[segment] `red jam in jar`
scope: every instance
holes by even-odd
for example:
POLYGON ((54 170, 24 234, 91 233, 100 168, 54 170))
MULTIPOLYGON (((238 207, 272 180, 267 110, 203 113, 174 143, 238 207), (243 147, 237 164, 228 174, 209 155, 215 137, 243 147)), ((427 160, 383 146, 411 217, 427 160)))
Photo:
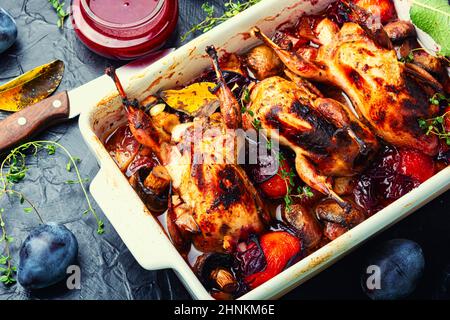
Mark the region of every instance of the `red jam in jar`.
POLYGON ((71 10, 72 22, 78 37, 91 50, 105 57, 124 60, 131 60, 145 55, 162 47, 175 29, 178 19, 178 0, 73 0, 71 10))

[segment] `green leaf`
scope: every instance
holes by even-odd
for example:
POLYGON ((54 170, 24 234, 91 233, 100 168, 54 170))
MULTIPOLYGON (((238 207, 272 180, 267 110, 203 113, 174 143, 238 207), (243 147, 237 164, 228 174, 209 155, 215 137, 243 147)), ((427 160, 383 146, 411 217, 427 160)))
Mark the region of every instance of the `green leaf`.
POLYGON ((189 35, 194 33, 198 31, 206 32, 210 30, 217 25, 221 23, 243 11, 247 9, 251 6, 261 1, 262 0, 250 0, 242 2, 240 1, 233 2, 233 0, 229 0, 228 2, 224 3, 223 7, 227 10, 221 15, 216 15, 216 11, 214 7, 208 3, 203 3, 202 8, 206 15, 206 17, 203 21, 196 25, 195 25, 181 37, 181 41, 185 41, 189 35))
POLYGON ((23 211, 28 214, 29 213, 30 213, 34 210, 31 208, 24 208, 23 211))
POLYGON ((51 144, 45 146, 46 151, 47 149, 48 155, 54 155, 56 151, 56 147, 53 145, 49 145, 51 144))
POLYGON ((64 23, 65 19, 68 15, 64 8, 65 4, 63 1, 62 3, 58 0, 48 0, 51 4, 55 10, 59 19, 58 18, 57 24, 58 28, 62 28, 64 23))
POLYGON ((450 38, 449 34, 450 26, 450 6, 447 0, 412 0, 412 5, 410 11, 410 16, 413 23, 419 28, 431 36, 441 47, 441 53, 446 56, 450 56, 450 38))
POLYGON ((5 275, 4 275, 0 277, 0 282, 6 283, 9 279, 9 277, 5 275))
POLYGON ((21 181, 25 178, 25 172, 20 172, 18 173, 12 173, 6 174, 6 178, 8 182, 17 183, 21 181))
POLYGON ((97 225, 98 226, 97 233, 100 235, 104 234, 105 230, 104 232, 104 224, 102 220, 98 220, 97 225))
POLYGON ((420 128, 425 129, 427 127, 427 123, 426 122, 424 119, 420 119, 419 118, 418 123, 420 127, 420 128))
MULTIPOLYGON (((81 183, 79 182, 81 181, 75 180, 68 180, 67 179, 66 184, 71 184, 69 185, 76 184, 81 183)), ((84 178, 80 180, 82 181, 81 182, 84 183, 89 182, 90 179, 88 178, 84 178)))
POLYGON ((16 279, 12 277, 8 277, 8 280, 4 283, 9 284, 11 284, 16 282, 16 279))

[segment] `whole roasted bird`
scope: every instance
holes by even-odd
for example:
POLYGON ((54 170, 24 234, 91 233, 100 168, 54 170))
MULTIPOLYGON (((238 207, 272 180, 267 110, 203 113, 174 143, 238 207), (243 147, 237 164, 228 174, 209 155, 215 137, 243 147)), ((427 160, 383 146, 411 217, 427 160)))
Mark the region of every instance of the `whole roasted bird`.
POLYGON ((295 164, 297 173, 304 182, 313 188, 333 198, 342 205, 343 202, 332 189, 332 177, 341 176, 352 176, 362 171, 378 149, 378 143, 374 135, 337 101, 322 97, 320 92, 315 93, 310 90, 311 85, 307 86, 303 80, 293 76, 293 81, 276 76, 260 81, 252 91, 250 102, 247 108, 252 112, 244 114, 244 127, 250 128, 255 119, 259 120, 261 127, 269 131, 270 135, 278 139, 281 144, 292 149, 296 153, 295 164))
POLYGON ((306 31, 320 47, 296 52, 276 44, 257 28, 253 28, 253 33, 276 52, 280 59, 290 71, 302 77, 320 82, 331 83, 341 88, 350 99, 359 116, 366 121, 377 135, 386 141, 396 146, 417 149, 429 155, 435 155, 438 150, 438 140, 436 136, 424 134, 418 123, 418 119, 434 117, 438 111, 438 107, 429 102, 429 98, 436 92, 442 92, 442 86, 428 72, 417 66, 399 61, 388 36, 381 24, 369 23, 370 14, 351 3, 346 5, 353 21, 344 23, 341 28, 329 19, 325 18, 306 31))
POLYGON ((172 129, 170 142, 162 135, 153 118, 139 108, 137 102, 130 102, 125 93, 115 73, 109 70, 122 97, 127 110, 129 127, 138 142, 154 151, 169 175, 174 195, 169 206, 169 216, 173 218, 173 222, 180 230, 183 236, 191 239, 196 248, 204 252, 217 252, 232 251, 235 245, 241 240, 245 241, 251 234, 258 234, 265 230, 265 225, 270 221, 270 216, 265 208, 261 199, 242 168, 236 163, 234 142, 235 138, 233 132, 227 131, 227 123, 219 113, 214 114, 209 118, 198 118, 191 122, 177 125, 172 129), (219 159, 222 154, 223 158, 219 159))

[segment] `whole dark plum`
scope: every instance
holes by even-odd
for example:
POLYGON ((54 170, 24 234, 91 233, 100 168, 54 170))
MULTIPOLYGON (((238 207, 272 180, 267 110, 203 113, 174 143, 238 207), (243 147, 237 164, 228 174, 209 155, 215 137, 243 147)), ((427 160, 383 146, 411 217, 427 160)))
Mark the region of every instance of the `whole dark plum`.
POLYGON ((23 243, 20 249, 20 259, 18 271, 18 281, 25 289, 38 289, 47 287, 57 283, 65 278, 68 266, 75 264, 77 259, 78 251, 78 243, 73 233, 64 226, 56 223, 50 223, 41 225, 32 230, 23 243))
POLYGON ((4 9, 0 8, 0 54, 7 50, 15 41, 17 37, 17 28, 16 24, 14 20, 4 9))
POLYGON ((367 296, 373 300, 395 300, 405 298, 412 294, 424 271, 425 264, 424 257, 421 247, 414 241, 402 239, 393 239, 383 243, 372 252, 367 260, 366 268, 363 272, 361 279, 361 284, 363 289, 367 296), (373 278, 377 272, 369 271, 369 266, 375 266, 379 268, 379 288, 374 288, 373 278))

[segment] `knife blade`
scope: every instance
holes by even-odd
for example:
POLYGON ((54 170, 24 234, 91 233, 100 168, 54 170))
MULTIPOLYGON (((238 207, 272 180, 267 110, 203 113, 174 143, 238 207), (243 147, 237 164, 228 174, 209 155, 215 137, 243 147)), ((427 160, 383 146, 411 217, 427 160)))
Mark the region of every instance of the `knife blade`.
MULTIPOLYGON (((0 153, 1 153, 41 132, 45 129, 54 124, 76 117, 90 106, 96 103, 115 90, 114 84, 108 76, 104 75, 68 92, 63 91, 15 113, 0 121, 0 153)), ((119 76, 125 84, 134 76, 138 74, 147 67, 175 49, 171 48, 162 50, 130 63, 122 67, 117 70, 119 76)))

